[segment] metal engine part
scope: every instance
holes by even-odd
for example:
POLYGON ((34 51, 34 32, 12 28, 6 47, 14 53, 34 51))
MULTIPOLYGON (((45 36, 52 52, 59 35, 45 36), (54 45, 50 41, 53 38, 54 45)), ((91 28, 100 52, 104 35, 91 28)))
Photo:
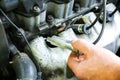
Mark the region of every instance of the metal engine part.
MULTIPOLYGON (((101 33, 103 27, 105 27, 104 30, 103 34, 100 38, 96 45, 100 46, 101 47, 107 48, 107 49, 116 53, 118 49, 120 46, 119 35, 120 37, 120 25, 119 21, 120 21, 119 4, 116 4, 117 2, 120 3, 120 1, 116 0, 108 0, 106 8, 103 7, 103 0, 1 0, 0 3, 0 58, 0 65, 2 65, 6 60, 8 64, 4 65, 5 66, 4 70, 7 70, 3 73, 2 74, 3 71, 1 67, 0 72, 1 76, 0 77, 3 80, 17 79, 34 80, 78 80, 71 71, 67 65, 67 61, 69 56, 71 52, 69 49, 61 48, 50 43, 47 40, 48 37, 51 38, 54 36, 56 36, 61 39, 68 41, 71 41, 75 39, 83 39, 91 43, 93 43, 98 37, 101 33), (106 18, 107 20, 105 26, 103 26, 105 16, 106 18), (107 12, 106 17, 103 13, 107 12), (11 44, 8 48, 7 44, 11 44), (7 79, 4 77, 8 77, 7 79), (7 33, 7 38, 6 36, 7 33)), ((73 50, 75 49, 70 49, 73 50)))
POLYGON ((9 55, 8 44, 8 43, 5 31, 3 25, 2 21, 1 20, 0 18, 0 62, 1 66, 6 63, 7 63, 9 55))
POLYGON ((16 73, 16 76, 18 80, 33 80, 37 79, 37 72, 35 66, 31 60, 25 53, 20 53, 22 54, 16 54, 13 58, 14 63, 13 61, 13 67, 16 73))
POLYGON ((19 20, 18 23, 22 22, 20 23, 23 23, 19 25, 24 26, 22 28, 27 31, 34 32, 35 32, 38 27, 39 27, 40 23, 45 22, 46 11, 43 11, 42 13, 37 16, 33 17, 27 17, 17 14, 16 15, 19 20), (29 26, 29 27, 28 28, 28 26, 29 26))
POLYGON ((55 0, 57 1, 51 1, 47 3, 47 12, 50 14, 54 14, 52 15, 56 18, 66 18, 70 15, 71 15, 74 2, 74 0, 66 0, 62 1, 58 0, 59 1, 55 0))
MULTIPOLYGON (((40 64, 44 75, 48 75, 45 77, 44 76, 45 80, 67 80, 67 76, 65 75, 67 75, 66 71, 67 67, 66 66, 68 57, 70 53, 70 51, 65 49, 57 48, 58 47, 54 48, 51 48, 48 46, 47 45, 44 38, 43 37, 39 37, 35 39, 31 42, 30 46, 32 50, 33 54, 34 53, 33 55, 35 58, 37 62, 38 64, 39 62, 39 66, 40 64)), ((68 41, 69 40, 76 39, 76 37, 73 31, 72 30, 71 28, 70 30, 68 30, 60 34, 61 36, 65 36, 64 39, 67 36, 68 41), (72 36, 69 36, 70 35, 72 36)))
POLYGON ((86 8, 84 7, 89 7, 93 4, 96 3, 96 0, 88 0, 90 1, 86 0, 76 0, 76 2, 77 2, 81 5, 79 6, 86 8))

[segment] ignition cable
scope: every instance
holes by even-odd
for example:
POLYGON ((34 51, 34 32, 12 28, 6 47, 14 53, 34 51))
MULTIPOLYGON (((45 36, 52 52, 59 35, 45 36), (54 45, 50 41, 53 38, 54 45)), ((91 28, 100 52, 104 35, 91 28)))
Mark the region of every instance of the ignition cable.
POLYGON ((92 28, 96 23, 99 19, 102 13, 103 9, 102 7, 97 17, 91 25, 86 28, 88 30, 92 28))
POLYGON ((101 38, 103 34, 106 23, 106 1, 108 0, 104 0, 103 3, 104 10, 103 11, 103 22, 101 31, 98 37, 93 43, 94 44, 98 43, 101 38))

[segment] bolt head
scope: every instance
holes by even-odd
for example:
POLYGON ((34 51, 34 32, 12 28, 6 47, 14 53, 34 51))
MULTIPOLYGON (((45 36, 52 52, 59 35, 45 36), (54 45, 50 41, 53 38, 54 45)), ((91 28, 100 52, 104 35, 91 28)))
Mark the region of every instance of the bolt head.
POLYGON ((34 12, 40 12, 40 8, 38 6, 34 6, 33 9, 34 12))

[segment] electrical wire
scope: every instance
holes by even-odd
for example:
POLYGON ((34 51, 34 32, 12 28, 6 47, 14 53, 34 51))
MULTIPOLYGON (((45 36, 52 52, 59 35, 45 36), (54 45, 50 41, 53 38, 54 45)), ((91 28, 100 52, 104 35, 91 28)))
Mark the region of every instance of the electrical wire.
POLYGON ((100 17, 102 13, 103 10, 102 7, 97 17, 91 25, 86 28, 88 30, 92 28, 96 23, 100 17))
POLYGON ((103 34, 106 23, 106 4, 107 0, 103 0, 103 8, 104 6, 103 15, 103 22, 101 31, 98 37, 93 43, 94 45, 95 43, 96 45, 97 41, 98 43, 101 38, 103 34))
MULTIPOLYGON (((100 17, 102 13, 103 9, 103 6, 100 10, 100 11, 97 17, 91 25, 86 28, 88 30, 94 26, 100 17)), ((77 20, 73 21, 71 21, 70 25, 75 23, 77 20)), ((82 17, 82 16, 81 15, 81 17, 82 17)))
MULTIPOLYGON (((0 7, 0 11, 5 18, 12 24, 14 28, 18 30, 21 34, 26 42, 31 53, 33 53, 29 43, 26 37, 23 32, 18 28, 20 27, 16 27, 18 26, 14 24, 5 13, 0 7)), ((36 61, 35 61, 35 57, 33 61, 36 62, 35 63, 38 70, 39 71, 40 71, 39 64, 38 65, 36 61)))
POLYGON ((18 28, 20 27, 16 27, 18 26, 14 24, 5 13, 0 7, 0 11, 5 18, 12 24, 14 28, 18 30, 21 34, 26 42, 31 53, 32 58, 33 56, 33 61, 35 64, 38 71, 39 73, 41 70, 38 63, 37 62, 33 55, 32 56, 33 53, 29 43, 26 37, 23 32, 18 28))
POLYGON ((32 54, 32 51, 29 43, 26 37, 23 32, 18 28, 20 27, 16 27, 18 26, 14 24, 5 13, 0 7, 0 11, 5 18, 12 24, 14 28, 18 30, 21 34, 26 42, 32 54))

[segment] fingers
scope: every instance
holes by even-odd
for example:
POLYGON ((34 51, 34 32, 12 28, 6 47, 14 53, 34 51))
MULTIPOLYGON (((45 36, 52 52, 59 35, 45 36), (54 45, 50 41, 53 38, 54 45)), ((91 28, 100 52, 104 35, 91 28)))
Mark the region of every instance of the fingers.
POLYGON ((88 43, 82 40, 73 40, 71 43, 74 48, 78 50, 84 54, 86 54, 90 52, 91 50, 91 45, 88 43))
POLYGON ((84 61, 86 57, 84 56, 86 55, 81 55, 81 56, 77 54, 72 52, 70 56, 70 58, 79 63, 82 61, 84 61))

